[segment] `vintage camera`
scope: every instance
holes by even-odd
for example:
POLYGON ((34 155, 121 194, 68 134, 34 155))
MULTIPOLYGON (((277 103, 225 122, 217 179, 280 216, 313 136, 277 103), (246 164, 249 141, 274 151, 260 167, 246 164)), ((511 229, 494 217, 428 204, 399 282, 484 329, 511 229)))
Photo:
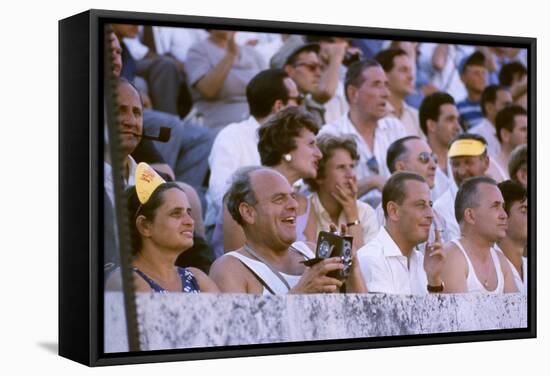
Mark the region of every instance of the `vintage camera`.
POLYGON ((344 269, 326 274, 330 277, 336 278, 340 280, 346 280, 351 271, 352 255, 352 246, 353 236, 342 236, 337 233, 334 233, 325 231, 321 231, 318 237, 316 251, 316 257, 315 261, 318 262, 324 259, 334 257, 341 257, 344 264, 344 269))
POLYGON ((360 52, 356 51, 351 51, 347 50, 342 61, 342 64, 347 67, 361 59, 361 55, 360 52))

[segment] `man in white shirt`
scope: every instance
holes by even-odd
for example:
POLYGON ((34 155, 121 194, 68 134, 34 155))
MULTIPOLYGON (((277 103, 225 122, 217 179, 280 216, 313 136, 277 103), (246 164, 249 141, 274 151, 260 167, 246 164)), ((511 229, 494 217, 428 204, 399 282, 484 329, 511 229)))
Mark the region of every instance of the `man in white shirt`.
POLYGON ((400 120, 405 128, 407 135, 412 135, 425 137, 419 125, 418 110, 412 107, 405 102, 405 98, 414 92, 415 88, 415 67, 413 61, 406 51, 400 48, 391 48, 381 51, 374 57, 382 66, 388 78, 388 86, 390 93, 388 104, 388 111, 390 115, 400 120))
MULTIPOLYGON (((217 259, 210 269, 210 276, 220 288, 222 292, 261 294, 275 294, 330 293, 338 292, 343 282, 326 274, 344 268, 341 258, 336 257, 325 259, 310 267, 305 266, 303 261, 314 257, 313 252, 303 242, 296 242, 296 218, 298 206, 293 189, 286 178, 275 170, 264 167, 255 166, 240 168, 233 176, 232 183, 226 195, 228 210, 235 221, 241 225, 247 238, 244 246, 217 259)), ((366 292, 358 264, 353 261, 350 275, 346 281, 348 292, 366 292)))
POLYGON ((482 137, 477 135, 464 133, 458 136, 456 140, 450 145, 448 154, 453 176, 456 184, 451 184, 446 192, 434 202, 435 220, 437 227, 443 231, 442 236, 444 244, 460 236, 460 229, 455 214, 455 201, 458 188, 467 178, 474 177, 484 176, 489 168, 490 162, 485 141, 482 137))
POLYGON ((528 122, 527 111, 522 107, 518 105, 510 105, 499 112, 496 117, 495 121, 497 136, 501 144, 501 149, 499 155, 492 160, 496 169, 494 179, 499 182, 509 179, 508 164, 511 153, 517 146, 527 144, 528 138, 528 122))
POLYGON ((389 96, 388 81, 385 73, 380 64, 373 60, 367 59, 352 64, 348 68, 345 81, 345 92, 349 105, 349 112, 340 118, 339 122, 324 125, 320 130, 320 134, 347 135, 353 136, 357 142, 360 159, 357 167, 358 189, 358 196, 361 197, 371 191, 379 191, 371 195, 372 203, 379 204, 380 192, 385 182, 390 173, 386 165, 386 150, 393 141, 406 135, 405 129, 399 120, 387 116, 387 105, 389 96))
POLYGON ((301 99, 295 83, 285 72, 279 69, 268 69, 258 74, 248 83, 246 93, 251 115, 248 119, 239 123, 232 123, 223 128, 216 137, 208 160, 210 171, 209 187, 206 195, 207 207, 205 222, 207 227, 215 224, 221 209, 223 196, 228 185, 231 174, 240 167, 252 165, 261 165, 259 153, 257 148, 258 140, 257 130, 269 116, 288 106, 295 106, 301 104, 301 99))
POLYGON ((498 246, 510 263, 511 268, 514 279, 519 291, 525 294, 527 293, 527 257, 524 256, 526 248, 528 244, 528 201, 526 189, 520 184, 511 180, 507 180, 498 185, 504 199, 504 208, 508 216, 508 226, 506 232, 506 236, 498 241, 498 246))
POLYGON ((375 239, 359 250, 357 256, 366 286, 370 292, 375 292, 393 294, 425 294, 429 292, 441 292, 443 288, 440 275, 445 257, 439 239, 439 235, 435 233, 435 242, 427 245, 425 256, 415 248, 419 244, 425 242, 428 238, 433 218, 430 189, 424 178, 417 174, 409 172, 397 172, 388 179, 382 194, 382 201, 387 224, 380 228, 379 232, 375 239))
POLYGON ((489 85, 483 92, 481 98, 481 108, 484 118, 475 126, 469 130, 469 133, 478 134, 486 139, 488 147, 488 153, 491 158, 497 157, 500 153, 500 141, 498 140, 495 125, 496 114, 505 107, 512 103, 512 97, 509 91, 505 87, 497 85, 489 85))
POLYGON ((503 253, 496 250, 494 246, 496 242, 505 237, 508 226, 503 197, 495 181, 489 177, 479 176, 465 180, 460 187, 456 199, 455 212, 456 220, 460 225, 461 237, 445 245, 446 258, 441 276, 444 284, 444 293, 488 293, 497 294, 513 292, 518 292, 509 263, 503 253))
POLYGON ((448 148, 451 141, 457 137, 461 131, 459 120, 459 114, 453 97, 446 93, 440 92, 436 92, 424 98, 420 107, 419 112, 420 127, 426 136, 428 144, 438 159, 435 181, 435 186, 438 191, 443 192, 451 185, 451 173, 448 169, 448 148))
POLYGON ((336 136, 325 134, 317 138, 317 145, 323 156, 318 162, 317 175, 316 179, 304 179, 313 193, 310 199, 312 204, 312 211, 305 233, 309 241, 316 242, 319 231, 330 231, 330 225, 333 224, 340 228, 342 224, 347 226, 348 234, 353 236, 353 248, 358 249, 371 240, 377 234, 379 226, 374 209, 367 204, 357 199, 357 181, 355 171, 355 167, 359 157, 356 144, 353 138, 344 136, 336 136))

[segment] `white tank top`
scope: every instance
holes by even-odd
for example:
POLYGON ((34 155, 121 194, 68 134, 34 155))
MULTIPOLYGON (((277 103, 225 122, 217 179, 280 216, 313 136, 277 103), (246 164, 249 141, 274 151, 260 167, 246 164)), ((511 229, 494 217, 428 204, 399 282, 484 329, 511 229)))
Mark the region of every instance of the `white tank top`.
MULTIPOLYGON (((232 256, 238 259, 249 268, 250 271, 253 272, 260 281, 264 285, 262 295, 280 295, 287 294, 289 290, 286 286, 269 267, 262 262, 243 255, 235 251, 227 253, 227 255, 232 256), (265 288, 267 284, 269 288, 265 288), (269 292, 269 289, 274 292, 269 292)), ((315 256, 312 250, 303 242, 295 242, 291 246, 305 257, 304 259, 314 258, 315 256)), ((279 272, 291 288, 297 284, 301 277, 301 275, 292 275, 279 272)))
POLYGON ((504 278, 501 267, 500 261, 498 256, 493 248, 490 249, 491 258, 495 267, 497 279, 497 285, 495 289, 491 291, 486 289, 484 285, 480 282, 476 275, 475 270, 471 261, 461 243, 457 240, 451 240, 461 251, 466 259, 468 268, 467 279, 467 292, 472 293, 483 293, 498 294, 504 292, 504 278))

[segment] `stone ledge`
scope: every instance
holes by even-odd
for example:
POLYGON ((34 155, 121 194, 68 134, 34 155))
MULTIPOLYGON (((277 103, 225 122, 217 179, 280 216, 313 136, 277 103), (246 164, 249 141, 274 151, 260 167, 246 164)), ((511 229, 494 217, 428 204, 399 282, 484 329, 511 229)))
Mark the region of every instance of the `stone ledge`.
MULTIPOLYGON (((142 350, 154 350, 283 342, 355 338, 517 328, 527 328, 527 297, 519 294, 494 295, 474 294, 411 296, 376 294, 327 294, 276 296, 263 296, 240 294, 139 294, 137 298, 142 350)), ((105 293, 105 352, 127 351, 124 315, 122 305, 122 293, 105 293)))

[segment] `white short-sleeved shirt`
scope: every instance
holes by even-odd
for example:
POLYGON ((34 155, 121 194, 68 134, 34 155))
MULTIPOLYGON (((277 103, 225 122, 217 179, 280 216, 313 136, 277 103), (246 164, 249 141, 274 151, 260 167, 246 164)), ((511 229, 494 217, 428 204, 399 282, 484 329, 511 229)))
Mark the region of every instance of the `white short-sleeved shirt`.
POLYGON ((446 243, 452 240, 459 238, 461 233, 460 228, 455 216, 455 201, 458 190, 455 184, 450 184, 448 190, 440 197, 435 202, 433 206, 434 214, 434 221, 438 229, 442 230, 441 237, 442 241, 446 243))
POLYGON ((384 227, 381 227, 377 235, 371 242, 360 248, 357 255, 363 277, 369 291, 373 292, 393 294, 427 294, 427 277, 423 267, 423 254, 414 248, 408 260, 402 253, 395 242, 384 227))
POLYGON ((352 135, 357 142, 360 159, 356 171, 358 180, 369 176, 376 175, 367 167, 367 161, 374 156, 377 161, 380 175, 387 177, 391 175, 386 163, 386 156, 388 147, 396 140, 407 135, 404 126, 400 121, 393 117, 388 116, 379 120, 376 128, 374 140, 374 150, 370 150, 370 148, 359 133, 349 118, 349 112, 340 118, 336 123, 326 124, 320 130, 319 134, 330 134, 339 136, 348 135, 352 135))
POLYGON ((401 121, 406 132, 406 136, 417 136, 425 140, 426 137, 420 127, 418 110, 404 102, 401 116, 398 116, 395 109, 389 101, 387 105, 390 116, 392 116, 401 121))
POLYGON ((258 140, 258 136, 257 132, 260 126, 255 117, 251 116, 247 119, 238 123, 233 123, 228 125, 218 133, 213 144, 208 160, 210 168, 210 175, 209 186, 206 196, 208 207, 205 218, 205 225, 214 224, 218 214, 222 206, 222 200, 228 185, 231 176, 239 167, 261 165, 261 159, 257 148, 258 140))

